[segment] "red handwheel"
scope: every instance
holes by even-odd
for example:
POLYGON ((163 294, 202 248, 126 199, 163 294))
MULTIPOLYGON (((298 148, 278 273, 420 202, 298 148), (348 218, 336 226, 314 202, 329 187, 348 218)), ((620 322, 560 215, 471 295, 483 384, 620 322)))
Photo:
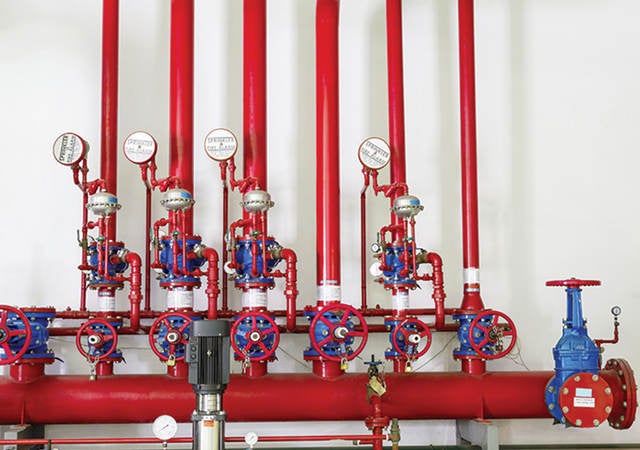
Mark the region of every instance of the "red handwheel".
POLYGON ((0 347, 4 353, 0 355, 0 365, 5 365, 12 364, 23 356, 26 352, 29 346, 31 339, 31 327, 29 321, 22 311, 14 307, 6 305, 0 305, 0 347), (16 338, 24 338, 24 342, 17 350, 10 345, 11 341, 16 338), (9 323, 10 314, 14 314, 18 318, 12 318, 9 323))
POLYGON ((149 341, 152 351, 163 361, 167 361, 170 359, 177 361, 183 360, 185 356, 185 350, 189 340, 189 327, 193 319, 184 313, 176 312, 168 312, 157 318, 152 325, 149 331, 149 341), (176 355, 176 351, 179 345, 181 345, 179 355, 176 355))
POLYGON ((344 359, 353 360, 365 347, 368 336, 368 328, 363 316, 355 309, 349 305, 343 304, 334 304, 324 308, 313 317, 309 331, 311 343, 315 351, 328 360, 339 362, 344 359), (354 350, 353 344, 357 344, 354 350))
POLYGON ((468 339, 471 346, 476 353, 483 358, 488 359, 497 359, 505 356, 510 353, 515 345, 517 337, 517 333, 514 323, 507 315, 501 312, 493 310, 486 310, 476 316, 470 324, 468 339), (505 340, 510 341, 505 344, 505 340))
POLYGON ((411 359, 416 359, 424 355, 430 347, 432 342, 432 335, 428 326, 423 322, 416 318, 406 318, 393 330, 392 341, 394 349, 404 357, 411 359))
POLYGON ((83 324, 79 329, 76 335, 76 345, 80 353, 88 360, 92 362, 101 361, 107 358, 116 350, 118 338, 116 329, 108 321, 101 319, 92 319, 83 324))
POLYGON ((278 346, 280 335, 278 327, 274 320, 266 314, 253 311, 241 315, 235 322, 231 329, 231 344, 235 352, 239 355, 247 355, 251 361, 261 361, 269 359, 273 357, 278 346), (246 324, 247 319, 250 319, 250 328, 247 330, 238 330, 241 324, 246 324))

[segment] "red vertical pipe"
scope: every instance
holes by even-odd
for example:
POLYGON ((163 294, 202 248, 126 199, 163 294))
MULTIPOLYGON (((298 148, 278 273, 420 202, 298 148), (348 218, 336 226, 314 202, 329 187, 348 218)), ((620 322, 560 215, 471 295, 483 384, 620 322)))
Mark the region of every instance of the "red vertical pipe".
POLYGON ((478 206, 477 185, 476 126, 475 79, 474 40, 474 0, 458 0, 459 36, 460 96, 462 185, 462 218, 464 281, 464 294, 461 309, 469 311, 480 310, 484 308, 480 295, 479 270, 478 206))
POLYGON ((243 91, 244 100, 243 104, 244 150, 243 154, 244 162, 244 178, 252 177, 256 179, 259 187, 263 190, 267 189, 266 119, 266 0, 244 0, 243 23, 244 28, 243 59, 244 68, 243 91))
MULTIPOLYGON (((118 117, 117 113, 118 101, 118 54, 119 32, 119 0, 103 0, 102 56, 102 94, 101 117, 101 178, 105 183, 105 190, 117 196, 117 158, 118 154, 117 141, 117 133, 118 117)), ((106 235, 107 240, 115 240, 116 230, 116 220, 115 215, 107 226, 106 235)))
MULTIPOLYGON (((318 0, 316 14, 316 119, 317 133, 316 196, 317 282, 320 291, 324 286, 340 286, 340 205, 339 170, 339 35, 338 31, 339 17, 339 0, 318 0)), ((332 296, 339 297, 335 289, 333 294, 319 296, 318 303, 323 304, 327 302, 342 300, 339 298, 327 298, 332 296)))
MULTIPOLYGON (((386 7, 387 33, 387 57, 388 79, 388 106, 389 142, 391 150, 390 169, 390 183, 406 183, 405 139, 403 71, 403 46, 402 23, 402 0, 387 0, 386 7)), ((394 220, 399 220, 394 216, 394 220)))
MULTIPOLYGON (((171 0, 170 75, 170 149, 169 174, 179 179, 181 187, 193 193, 193 81, 194 59, 194 0, 171 0)), ((192 234, 193 224, 192 209, 185 211, 186 217, 186 226, 182 231, 188 235, 192 234)))

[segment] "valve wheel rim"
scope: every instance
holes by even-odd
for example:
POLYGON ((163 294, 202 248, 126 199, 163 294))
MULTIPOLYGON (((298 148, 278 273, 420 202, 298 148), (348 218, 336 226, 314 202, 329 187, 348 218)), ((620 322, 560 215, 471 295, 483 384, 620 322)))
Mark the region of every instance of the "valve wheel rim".
POLYGON ((475 352, 481 357, 485 359, 498 359, 509 354, 516 344, 517 337, 517 333, 514 322, 503 312, 492 310, 486 310, 476 316, 472 321, 469 328, 468 337, 468 341, 475 352), (488 344, 495 344, 505 337, 511 337, 511 341, 507 347, 492 354, 482 350, 488 344), (474 337, 476 330, 479 330, 482 334, 483 338, 480 343, 476 343, 474 337), (487 316, 492 316, 489 326, 485 326, 481 321, 487 316), (500 318, 504 319, 508 328, 504 328, 504 323, 501 327, 498 323, 500 318))
POLYGON ((163 361, 167 361, 170 359, 177 361, 183 361, 186 355, 176 356, 175 354, 177 345, 188 343, 188 334, 186 331, 193 319, 184 313, 178 312, 169 312, 162 315, 156 319, 150 328, 148 336, 150 346, 152 351, 163 361), (163 339, 167 342, 169 348, 168 355, 164 354, 163 350, 158 349, 158 344, 157 340, 162 324, 168 329, 167 334, 175 329, 180 334, 180 339, 177 343, 172 343, 166 340, 166 334, 163 339), (169 321, 170 318, 176 318, 183 319, 185 322, 177 329, 169 321))
POLYGON ((309 334, 311 343, 314 350, 323 357, 331 361, 340 362, 343 358, 349 361, 355 359, 365 347, 368 337, 368 328, 366 322, 361 314, 355 309, 349 305, 341 304, 335 304, 326 307, 315 315, 309 327, 309 334), (361 341, 357 347, 341 357, 330 355, 321 348, 333 340, 333 341, 339 344, 343 344, 349 337, 361 338, 361 341), (329 334, 318 343, 315 338, 315 329, 318 324, 321 320, 323 324, 329 328, 329 334), (330 312, 334 312, 342 310, 343 314, 338 324, 333 323, 324 315, 330 312), (333 334, 336 328, 341 327, 346 327, 349 331, 343 339, 334 338, 333 334), (347 322, 353 317, 357 318, 363 330, 348 329, 347 322))
POLYGON ((407 318, 400 323, 394 330, 392 337, 392 342, 394 349, 404 357, 411 359, 416 359, 424 355, 430 348, 432 341, 432 334, 428 326, 420 320, 416 318, 407 318), (425 342, 425 347, 419 351, 416 351, 409 353, 403 350, 400 345, 399 340, 401 334, 408 347, 417 349, 422 342, 425 342), (409 335, 418 334, 421 340, 416 344, 409 344, 408 342, 409 335), (409 324, 416 328, 422 328, 422 331, 416 332, 416 330, 406 328, 409 324))
POLYGON ((279 344, 280 334, 278 327, 274 320, 269 316, 265 314, 253 311, 249 311, 241 315, 234 323, 230 333, 232 337, 231 344, 235 352, 246 357, 255 362, 267 360, 273 357, 279 344), (251 317, 251 323, 250 328, 246 335, 247 344, 242 347, 236 340, 239 325, 251 317), (265 320, 269 323, 270 328, 263 330, 258 329, 258 318, 265 320), (249 354, 256 345, 259 350, 263 352, 263 356, 253 356, 249 354), (254 333, 258 333, 260 337, 259 341, 253 342, 249 337, 254 333), (272 336, 273 334, 273 344, 269 347, 263 342, 272 336))
POLYGON ((76 335, 76 346, 78 350, 85 358, 91 362, 98 362, 106 359, 116 350, 118 338, 116 328, 104 319, 91 319, 83 324, 79 329, 76 335), (111 342, 111 347, 104 353, 96 355, 93 349, 101 349, 111 342), (100 342, 94 345, 88 342, 91 336, 95 336, 100 338, 100 342), (103 333, 92 328, 94 326, 98 326, 105 327, 107 331, 103 333), (87 351, 83 344, 83 337, 87 336, 87 351))
POLYGON ((31 339, 31 327, 28 319, 24 313, 17 308, 7 305, 0 305, 0 328, 5 332, 5 340, 0 343, 0 347, 4 352, 4 357, 0 357, 0 365, 6 365, 11 364, 21 358, 27 352, 31 339), (8 328, 7 322, 11 313, 17 315, 19 321, 23 323, 24 329, 12 330, 8 328), (13 352, 9 344, 9 340, 13 337, 24 336, 24 343, 17 352, 13 352))

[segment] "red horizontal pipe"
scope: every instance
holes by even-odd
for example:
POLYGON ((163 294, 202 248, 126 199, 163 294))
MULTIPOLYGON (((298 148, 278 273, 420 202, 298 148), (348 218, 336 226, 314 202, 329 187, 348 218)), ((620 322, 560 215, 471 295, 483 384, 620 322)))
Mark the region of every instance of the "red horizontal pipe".
MULTIPOLYGON (((0 424, 33 423, 61 424, 104 423, 129 423, 152 422, 160 411, 172 415, 180 422, 188 422, 195 403, 193 390, 186 380, 160 375, 118 375, 91 381, 85 376, 45 376, 31 383, 18 383, 6 378, 0 379, 0 424)), ((383 398, 382 409, 386 416, 402 419, 503 418, 542 418, 549 417, 544 400, 544 389, 553 372, 497 372, 474 376, 461 373, 434 373, 386 374, 387 392, 383 398)), ((368 381, 367 374, 345 374, 333 379, 324 380, 311 374, 270 374, 256 380, 233 374, 224 396, 224 403, 229 421, 251 422, 258 421, 362 420, 371 413, 365 386, 368 381)))
MULTIPOLYGON (((163 442, 156 438, 113 438, 62 438, 46 439, 42 438, 38 439, 10 439, 0 440, 0 445, 70 445, 93 444, 157 444, 163 442)), ((298 436, 259 436, 259 442, 305 442, 318 441, 341 440, 353 441, 368 440, 386 440, 386 435, 375 436, 369 435, 302 435, 298 436)), ((190 437, 169 438, 168 443, 189 443, 194 440, 190 437)), ((245 437, 225 437, 225 442, 245 442, 245 437)))
MULTIPOLYGON (((316 15, 316 218, 317 280, 318 286, 341 286, 340 262, 340 205, 339 120, 339 34, 338 29, 340 0, 318 0, 316 15)), ((341 300, 340 298, 323 298, 319 303, 341 300)))

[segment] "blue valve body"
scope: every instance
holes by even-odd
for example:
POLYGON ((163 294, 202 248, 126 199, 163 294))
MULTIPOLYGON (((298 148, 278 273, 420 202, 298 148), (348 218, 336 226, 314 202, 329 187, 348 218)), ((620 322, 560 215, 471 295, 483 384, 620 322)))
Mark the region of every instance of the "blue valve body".
POLYGON ((563 322, 563 333, 553 350, 555 365, 555 375, 548 384, 545 393, 545 401, 550 412, 558 422, 565 422, 559 403, 558 398, 561 387, 568 378, 580 372, 586 372, 598 375, 599 369, 599 351, 596 345, 588 335, 586 324, 582 313, 581 288, 567 288, 567 318, 563 322))
MULTIPOLYGON (((55 356, 52 350, 48 349, 48 344, 49 334, 48 329, 49 321, 55 317, 55 312, 43 311, 37 311, 33 312, 25 311, 24 314, 28 320, 28 324, 25 324, 17 314, 9 312, 6 325, 9 330, 22 331, 28 325, 31 329, 31 338, 25 353, 20 359, 53 359, 55 356)), ((9 339, 8 344, 13 353, 16 353, 22 349, 25 343, 25 335, 20 336, 14 336, 9 339)))
MULTIPOLYGON (((99 274, 98 267, 99 262, 97 245, 103 245, 97 242, 93 242, 88 246, 89 264, 92 268, 88 280, 88 287, 93 288, 109 286, 118 287, 122 287, 122 282, 118 281, 110 280, 99 274)), ((128 263, 120 260, 118 256, 119 252, 125 249, 123 243, 110 243, 107 257, 107 272, 109 276, 114 278, 124 273, 128 268, 128 263), (112 262, 117 259, 118 262, 112 262)))
MULTIPOLYGON (((478 356, 477 352, 471 347, 469 340, 469 331, 471 323, 477 315, 475 314, 458 314, 452 316, 453 320, 459 321, 459 326, 457 334, 460 345, 453 353, 454 357, 459 358, 478 356)), ((479 338, 477 342, 481 342, 479 338)))
MULTIPOLYGON (((384 265, 390 268, 390 270, 383 270, 384 280, 384 287, 388 289, 402 287, 412 289, 417 286, 416 280, 407 276, 402 276, 401 272, 405 267, 404 259, 405 247, 402 245, 386 245, 384 252, 384 265)), ((409 261, 408 265, 410 274, 414 272, 413 263, 413 254, 412 247, 408 245, 407 250, 409 261)))
MULTIPOLYGON (((390 346, 385 352, 385 359, 394 359, 402 357, 402 354, 395 350, 395 348, 393 345, 393 334, 395 333, 396 329, 402 321, 402 319, 385 318, 384 324, 389 330, 389 340, 390 346)), ((400 347, 404 349, 405 343, 400 341, 398 343, 400 347)))
MULTIPOLYGON (((271 288, 275 285, 274 277, 262 275, 264 265, 263 256, 263 246, 265 241, 259 238, 255 241, 257 245, 256 265, 255 270, 258 276, 252 276, 253 264, 252 246, 254 241, 251 239, 244 239, 236 241, 236 271, 237 277, 235 280, 235 286, 240 289, 245 288, 258 287, 256 286, 271 288)), ((279 245, 274 239, 266 239, 267 250, 266 273, 270 274, 281 260, 276 258, 271 258, 268 249, 271 247, 279 247, 279 245)))
MULTIPOLYGON (((184 239, 180 238, 174 240, 178 244, 179 252, 177 255, 177 267, 174 267, 173 248, 174 238, 166 236, 161 239, 162 247, 160 254, 160 262, 163 266, 160 287, 169 287, 175 285, 176 283, 197 286, 201 285, 199 277, 188 275, 184 275, 183 248, 184 239)), ((192 258, 187 257, 186 267, 186 271, 190 273, 199 268, 206 262, 205 258, 196 257, 192 258)), ((201 244, 201 239, 197 235, 186 239, 186 250, 188 255, 193 251, 195 246, 201 244)))

